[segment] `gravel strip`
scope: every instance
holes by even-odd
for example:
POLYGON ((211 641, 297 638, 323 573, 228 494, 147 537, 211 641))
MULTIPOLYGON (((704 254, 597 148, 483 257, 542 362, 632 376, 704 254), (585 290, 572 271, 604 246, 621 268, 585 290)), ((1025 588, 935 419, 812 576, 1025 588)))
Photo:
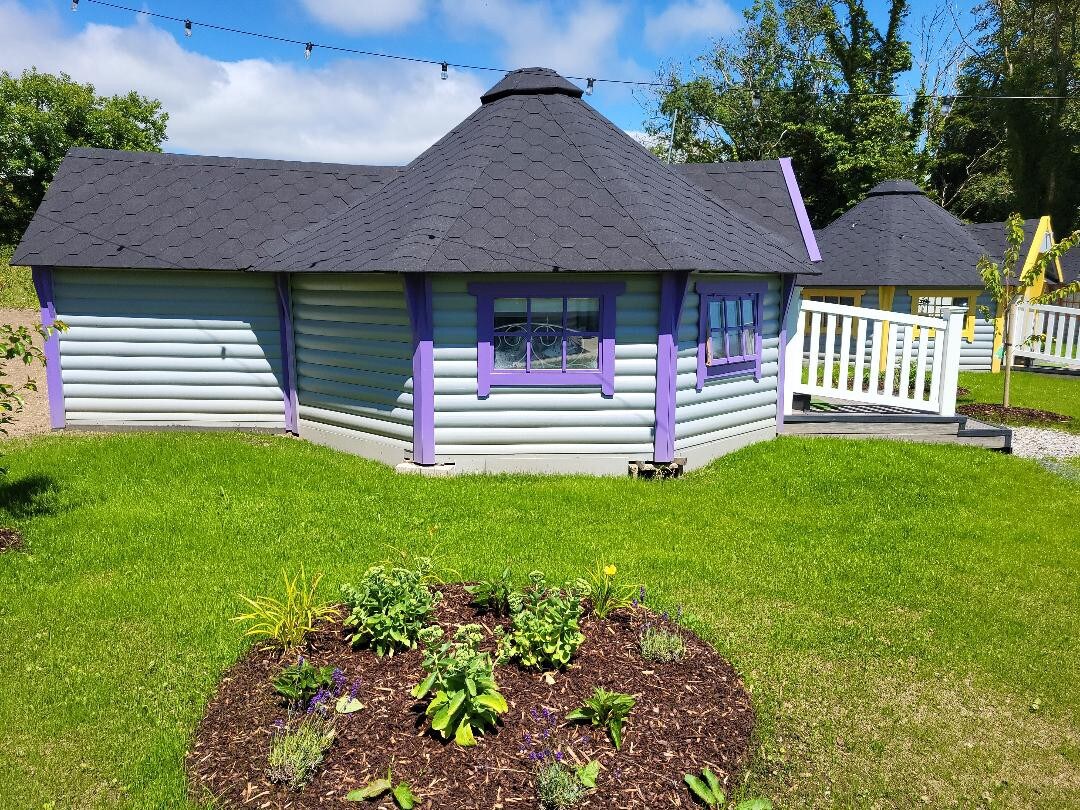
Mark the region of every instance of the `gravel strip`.
POLYGON ((1027 427, 1012 427, 1012 451, 1014 455, 1030 458, 1063 458, 1080 457, 1080 435, 1050 429, 1027 427))

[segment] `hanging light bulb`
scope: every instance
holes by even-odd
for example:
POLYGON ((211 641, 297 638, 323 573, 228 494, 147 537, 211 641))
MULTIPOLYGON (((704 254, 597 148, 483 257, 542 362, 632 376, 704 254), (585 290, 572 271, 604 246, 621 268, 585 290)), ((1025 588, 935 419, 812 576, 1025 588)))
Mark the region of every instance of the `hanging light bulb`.
POLYGON ((448 80, 448 62, 441 62, 441 80, 448 80))
POLYGON ((71 9, 73 12, 78 10, 78 6, 79 0, 72 0, 71 5, 71 9))
POLYGON ((312 42, 307 42, 305 46, 305 59, 310 60, 313 49, 314 46, 312 42))
POLYGON ((944 116, 948 116, 951 112, 954 99, 950 96, 944 96, 941 100, 941 111, 944 116))
POLYGON ((762 102, 762 98, 760 92, 755 89, 752 94, 752 107, 756 110, 760 108, 762 102))
POLYGON ((595 79, 590 77, 587 80, 586 94, 591 96, 593 94, 595 85, 595 79))
POLYGON ((190 19, 186 19, 184 22, 184 29, 185 37, 192 37, 192 23, 190 19))

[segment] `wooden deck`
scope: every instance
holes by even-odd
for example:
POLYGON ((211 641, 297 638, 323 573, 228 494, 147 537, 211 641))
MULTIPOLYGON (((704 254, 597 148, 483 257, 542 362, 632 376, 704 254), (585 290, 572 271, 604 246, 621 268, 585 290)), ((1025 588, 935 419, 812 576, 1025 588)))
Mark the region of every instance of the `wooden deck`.
POLYGON ((1012 433, 1009 429, 987 424, 963 415, 942 416, 889 406, 814 401, 802 410, 786 415, 779 433, 787 435, 822 436, 854 438, 884 438, 917 442, 967 444, 1010 453, 1012 433))

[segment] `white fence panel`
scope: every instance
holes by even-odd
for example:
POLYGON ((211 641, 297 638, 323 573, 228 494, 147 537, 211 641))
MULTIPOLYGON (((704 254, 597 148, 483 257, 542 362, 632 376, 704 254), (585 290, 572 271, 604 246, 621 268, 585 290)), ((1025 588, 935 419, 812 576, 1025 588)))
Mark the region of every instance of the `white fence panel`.
POLYGON ((1013 358, 1023 358, 1080 369, 1080 308, 1022 302, 1015 307, 1012 323, 1013 345, 1011 354, 1013 358))

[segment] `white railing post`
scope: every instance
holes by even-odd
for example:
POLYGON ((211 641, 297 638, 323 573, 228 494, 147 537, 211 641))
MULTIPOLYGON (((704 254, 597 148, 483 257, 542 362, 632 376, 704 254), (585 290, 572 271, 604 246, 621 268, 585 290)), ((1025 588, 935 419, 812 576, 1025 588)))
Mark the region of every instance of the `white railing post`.
POLYGON ((790 303, 786 314, 785 329, 787 345, 781 348, 785 352, 784 363, 784 381, 782 411, 784 415, 792 414, 795 388, 801 381, 802 376, 804 336, 802 328, 801 287, 795 286, 792 290, 790 303))
POLYGON ((947 314, 948 325, 945 331, 944 349, 944 359, 940 381, 939 416, 954 416, 956 412, 956 404, 962 334, 967 311, 967 307, 944 307, 942 315, 947 314))

